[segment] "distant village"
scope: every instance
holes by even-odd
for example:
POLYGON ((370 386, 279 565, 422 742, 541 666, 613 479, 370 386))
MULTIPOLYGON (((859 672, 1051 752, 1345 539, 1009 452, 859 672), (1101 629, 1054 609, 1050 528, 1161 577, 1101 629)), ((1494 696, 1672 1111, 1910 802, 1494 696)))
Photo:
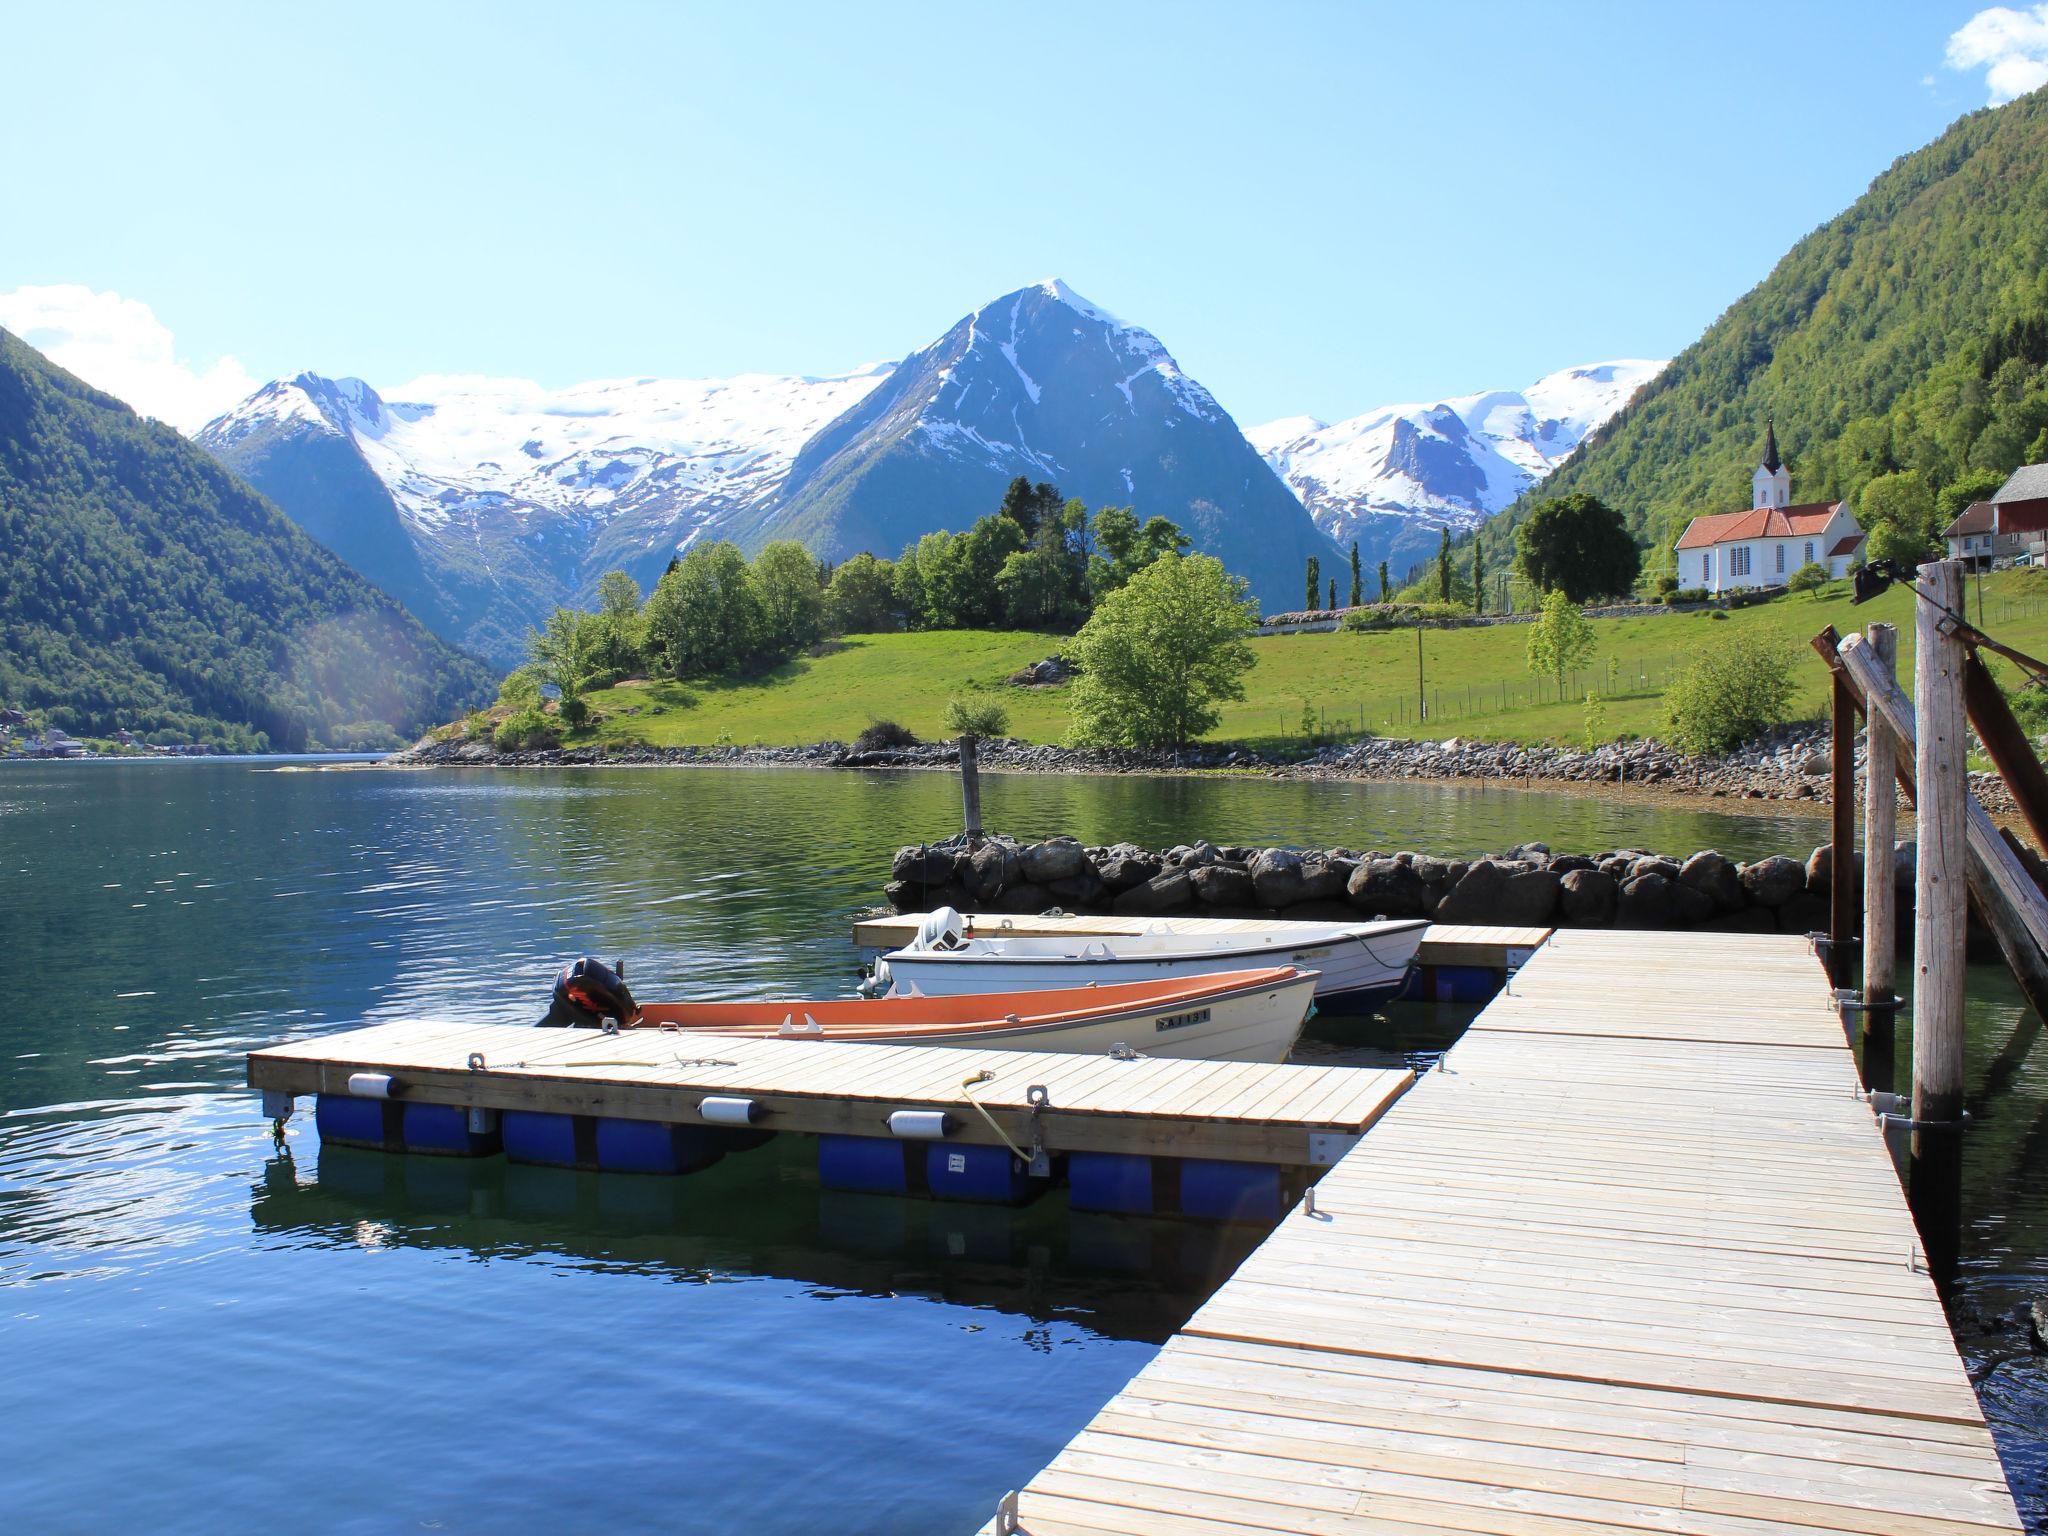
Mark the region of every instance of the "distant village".
POLYGON ((38 727, 23 710, 0 707, 0 758, 66 759, 117 756, 208 756, 212 749, 203 744, 156 745, 144 742, 125 728, 117 728, 107 740, 108 750, 69 735, 64 729, 53 725, 38 727))

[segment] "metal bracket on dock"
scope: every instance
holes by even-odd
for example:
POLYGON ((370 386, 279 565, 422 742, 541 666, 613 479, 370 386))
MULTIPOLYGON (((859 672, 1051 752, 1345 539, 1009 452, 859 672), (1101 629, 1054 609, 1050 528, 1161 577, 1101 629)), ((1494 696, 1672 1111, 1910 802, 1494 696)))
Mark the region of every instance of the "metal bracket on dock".
POLYGON ((1032 1084, 1027 1087, 1026 1097, 1031 1119, 1031 1142, 1029 1155, 1026 1160, 1027 1170, 1032 1177, 1050 1178, 1052 1174, 1051 1159, 1045 1145, 1042 1121, 1043 1111, 1050 1106, 1049 1088, 1044 1084, 1032 1084))
POLYGON ((1905 1006, 1905 999, 1895 994, 1883 999, 1864 1000, 1857 988, 1837 988, 1834 995, 1838 1009, 1843 1012, 1875 1012, 1894 1014, 1905 1006))
POLYGON ((1016 1490, 1010 1490, 998 1501, 994 1526, 995 1536, 1018 1536, 1021 1530, 1018 1509, 1018 1494, 1016 1490))

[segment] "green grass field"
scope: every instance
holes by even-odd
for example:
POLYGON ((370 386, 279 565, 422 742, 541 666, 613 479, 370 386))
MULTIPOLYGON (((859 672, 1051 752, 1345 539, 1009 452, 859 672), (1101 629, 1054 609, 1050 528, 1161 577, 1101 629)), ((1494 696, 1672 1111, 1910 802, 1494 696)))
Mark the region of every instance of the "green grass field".
MULTIPOLYGON (((1664 728, 1663 688, 1710 637, 1745 628, 1774 637, 1795 656, 1798 715, 1818 717, 1825 710, 1827 673, 1807 643, 1826 623, 1846 632, 1877 620, 1901 627, 1902 672, 1910 691, 1910 598, 1898 588, 1857 609, 1839 584, 1820 597, 1793 595, 1714 618, 1706 612, 1592 621, 1598 643, 1593 663, 1570 680, 1561 702, 1550 679, 1532 678, 1526 667, 1527 626, 1423 631, 1422 670, 1429 718, 1417 721, 1417 632, 1277 636, 1253 642, 1258 659, 1243 702, 1227 705, 1212 739, 1270 747, 1302 744, 1304 707, 1315 715, 1318 736, 1354 736, 1363 724, 1376 735, 1578 743, 1586 735, 1588 689, 1602 698, 1601 738, 1656 735, 1664 728)), ((924 739, 943 738, 942 712, 949 695, 971 688, 997 688, 1010 713, 1012 733, 1035 742, 1062 742, 1070 727, 1066 690, 1003 688, 1006 675, 1061 648, 1063 637, 1025 632, 962 631, 853 636, 756 680, 630 683, 589 695, 594 723, 570 744, 779 745, 850 739, 876 718, 895 719, 924 739)), ((1997 572, 1983 581, 1984 627, 2002 640, 2038 656, 2048 650, 2048 571, 1997 572)), ((1970 618, 1977 618, 1975 582, 1971 583, 1970 618)))

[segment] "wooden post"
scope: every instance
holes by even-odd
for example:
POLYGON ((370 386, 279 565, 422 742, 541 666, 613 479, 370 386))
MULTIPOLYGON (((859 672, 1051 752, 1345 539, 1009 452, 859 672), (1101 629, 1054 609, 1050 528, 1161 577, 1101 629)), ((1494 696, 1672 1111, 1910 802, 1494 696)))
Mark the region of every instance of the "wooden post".
POLYGON ((1831 693, 1831 809, 1832 813, 1829 948, 1831 978, 1837 987, 1848 987, 1855 974, 1857 907, 1855 887, 1855 760, 1856 704, 1846 679, 1834 676, 1831 693))
POLYGON ((1998 686, 1980 658, 1972 653, 1965 662, 1965 698, 1970 721, 1993 764, 2018 805, 2038 848, 2048 853, 2048 774, 1998 686))
POLYGON ((1964 699, 1965 648, 1952 615, 1960 612, 1964 592, 1960 563, 1935 560, 1919 567, 1916 605, 1915 692, 1917 858, 1911 1168, 1908 1183, 1932 1269, 1943 1271, 1952 1252, 1959 1169, 1959 1129, 1964 1106, 1965 948, 1967 907, 1967 735, 1964 699))
MULTIPOLYGON (((1897 736, 1880 710, 1868 712, 1865 781, 1863 983, 1859 1052, 1866 1088, 1890 1092, 1894 1086, 1894 1011, 1889 1005, 1896 987, 1896 890, 1894 872, 1897 795, 1896 781, 1897 736)), ((1866 642, 1887 676, 1896 672, 1896 631, 1888 624, 1871 624, 1866 631, 1866 642)), ((1845 676, 1837 674, 1836 689, 1847 686, 1845 676)))
POLYGON ((979 839, 983 834, 978 769, 978 740, 973 734, 963 733, 959 739, 959 752, 966 831, 971 839, 979 839))

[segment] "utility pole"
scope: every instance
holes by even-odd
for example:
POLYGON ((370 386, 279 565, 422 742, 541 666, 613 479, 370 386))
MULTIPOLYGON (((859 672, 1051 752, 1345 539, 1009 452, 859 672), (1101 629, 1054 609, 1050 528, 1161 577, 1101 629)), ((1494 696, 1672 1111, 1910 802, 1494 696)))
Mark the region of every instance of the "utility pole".
POLYGON ((1423 626, 1418 622, 1416 629, 1418 674, 1418 723, 1427 719, 1427 713, 1424 667, 1423 638, 1423 626))

